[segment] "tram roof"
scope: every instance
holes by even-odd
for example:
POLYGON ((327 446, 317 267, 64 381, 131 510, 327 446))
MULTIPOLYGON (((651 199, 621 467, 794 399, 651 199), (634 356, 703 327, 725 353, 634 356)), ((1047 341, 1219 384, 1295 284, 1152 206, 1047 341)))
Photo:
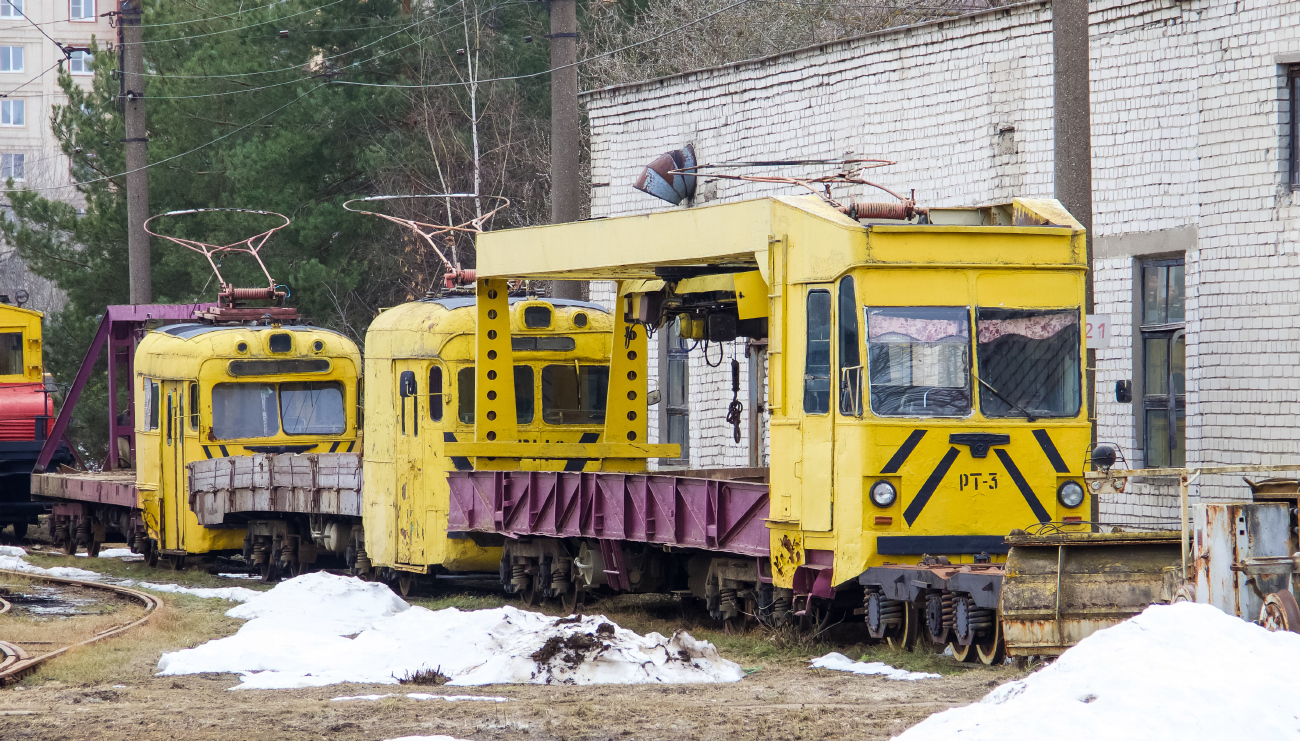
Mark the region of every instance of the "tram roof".
MULTIPOLYGON (((490 232, 478 235, 476 272, 479 278, 508 278, 652 280, 660 277, 659 268, 694 268, 698 272, 767 271, 769 249, 785 237, 815 246, 815 262, 847 265, 865 262, 920 263, 946 261, 932 254, 918 254, 913 239, 923 235, 1019 234, 1038 237, 1034 246, 1050 243, 1058 247, 1049 253, 1038 249, 1029 261, 1076 266, 1083 265, 1082 226, 1054 199, 1017 199, 1009 205, 931 210, 932 224, 923 225, 896 221, 865 225, 843 214, 817 196, 778 196, 644 214, 490 232), (867 248, 868 236, 884 245, 886 241, 899 249, 873 253, 867 248)), ((999 260, 1010 258, 1004 251, 999 260)))

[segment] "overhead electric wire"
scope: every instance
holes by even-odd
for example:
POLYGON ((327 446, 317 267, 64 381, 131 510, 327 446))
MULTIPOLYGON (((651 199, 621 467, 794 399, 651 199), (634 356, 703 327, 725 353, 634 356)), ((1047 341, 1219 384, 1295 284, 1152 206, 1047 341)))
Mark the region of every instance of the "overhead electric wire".
MULTIPOLYGON (((270 74, 300 69, 310 62, 305 63, 279 69, 217 75, 174 75, 148 72, 142 73, 122 73, 143 77, 153 77, 177 79, 220 79, 270 74)), ((328 61, 351 54, 374 45, 382 41, 407 31, 438 16, 465 1, 459 0, 457 2, 432 15, 410 24, 401 29, 362 46, 324 58, 320 61, 328 61)))
MULTIPOLYGON (((215 93, 175 96, 143 96, 145 100, 184 99, 215 97, 260 91, 266 89, 295 83, 333 73, 319 72, 314 74, 285 81, 257 87, 232 90, 215 93)), ((380 53, 367 59, 351 63, 349 67, 368 63, 439 36, 456 29, 451 26, 436 33, 401 46, 380 53)), ((352 53, 366 47, 360 47, 348 52, 341 53, 332 58, 352 53)), ((287 69, 302 70, 301 66, 287 69)))
POLYGON ((245 30, 295 17, 327 8, 344 1, 342 0, 333 0, 320 6, 301 11, 290 15, 263 21, 245 26, 186 36, 163 39, 153 39, 136 42, 122 42, 122 45, 138 45, 158 43, 176 42, 245 30))
POLYGON ((464 82, 407 85, 384 83, 371 83, 341 80, 335 80, 334 84, 411 89, 425 89, 449 87, 533 78, 549 74, 556 71, 576 66, 658 40, 733 9, 751 0, 739 0, 734 3, 714 12, 688 22, 658 35, 612 50, 591 56, 577 61, 538 72, 504 77, 473 80, 464 82))
MULTIPOLYGON (((43 77, 61 64, 63 60, 61 59, 40 73, 7 92, 0 93, 0 98, 5 98, 33 82, 43 77)), ((26 97, 37 97, 35 96, 23 96, 26 97)))
POLYGON ((312 93, 330 83, 324 82, 304 92, 292 100, 252 121, 228 132, 199 146, 186 151, 146 165, 142 167, 108 176, 70 183, 64 185, 25 189, 4 190, 0 192, 19 192, 23 190, 42 191, 55 190, 86 185, 111 180, 154 167, 175 160, 206 148, 258 123, 275 114, 287 108, 312 93))

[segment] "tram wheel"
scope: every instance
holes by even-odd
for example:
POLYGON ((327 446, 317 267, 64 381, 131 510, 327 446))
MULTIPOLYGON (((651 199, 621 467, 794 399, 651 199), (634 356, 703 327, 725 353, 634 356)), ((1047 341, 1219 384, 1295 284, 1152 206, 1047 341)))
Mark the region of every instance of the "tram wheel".
POLYGON ((99 554, 102 543, 99 542, 92 539, 92 540, 87 547, 87 555, 91 558, 97 558, 99 554))
POLYGON ((399 574, 396 580, 398 591, 402 597, 410 597, 414 592, 416 587, 414 574, 404 572, 399 574))
POLYGON ((1005 659, 1005 645, 999 621, 995 621, 993 633, 973 643, 980 663, 991 666, 1001 665, 1005 659))
POLYGON ((528 585, 520 590, 520 594, 523 604, 529 607, 539 607, 545 600, 543 593, 543 589, 538 587, 536 577, 528 579, 528 585))
POLYGON ((74 556, 77 552, 77 543, 74 535, 70 533, 63 542, 62 549, 65 554, 69 556, 74 556))
POLYGON ((182 571, 185 567, 185 557, 182 553, 177 555, 172 555, 168 556, 168 561, 170 566, 173 571, 182 571))
POLYGON ((911 651, 916 645, 919 631, 920 615, 919 611, 914 604, 908 603, 904 606, 902 623, 886 632, 885 638, 891 649, 911 651))
POLYGON ((13 527, 14 535, 16 540, 20 541, 25 538, 28 530, 28 522, 14 522, 13 527))
POLYGON ((150 568, 157 568, 159 558, 158 547, 155 541, 150 539, 146 541, 145 554, 145 563, 150 568))
POLYGON ((963 663, 974 663, 978 661, 978 654, 974 648, 974 644, 969 644, 963 645, 956 641, 952 641, 948 645, 951 649, 956 660, 963 663))
POLYGON ((1265 599, 1260 616, 1260 625, 1271 631, 1281 631, 1300 632, 1300 608, 1291 592, 1285 591, 1269 594, 1265 599))
POLYGON ((576 582, 571 589, 563 593, 560 599, 562 610, 570 614, 580 614, 581 608, 585 601, 585 593, 576 582))

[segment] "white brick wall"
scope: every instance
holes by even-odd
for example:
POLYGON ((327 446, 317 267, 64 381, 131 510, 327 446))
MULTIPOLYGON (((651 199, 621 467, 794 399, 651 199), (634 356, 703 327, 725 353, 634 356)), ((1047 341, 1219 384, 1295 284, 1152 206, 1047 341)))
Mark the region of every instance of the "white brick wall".
MULTIPOLYGON (((1094 237, 1106 239, 1193 227, 1197 237, 1187 253, 1187 461, 1199 465, 1300 463, 1300 205, 1293 206, 1286 173, 1288 106, 1284 65, 1300 61, 1300 4, 1268 0, 1248 6, 1193 0, 1093 0, 1091 22, 1094 237)), ((662 210, 666 205, 629 187, 640 168, 662 152, 691 142, 702 162, 854 156, 893 159, 899 164, 875 172, 882 185, 915 192, 926 206, 972 205, 1053 194, 1051 3, 1029 3, 949 21, 899 29, 760 60, 589 93, 585 97, 592 129, 593 216, 611 216, 662 210)), ((1111 348, 1097 352, 1098 440, 1120 443, 1131 465, 1143 465, 1132 405, 1114 403, 1114 381, 1133 378, 1134 258, 1109 255, 1094 262, 1095 312, 1121 317, 1111 348)), ((693 465, 725 465, 737 459, 718 438, 731 432, 720 420, 730 395, 729 379, 697 375, 692 389, 712 388, 693 399, 693 465)), ((1161 482, 1132 482, 1128 493, 1107 504, 1102 515, 1114 520, 1167 520, 1176 515, 1176 490, 1161 482)), ((781 187, 724 182, 702 188, 696 203, 790 191, 781 187)), ((1194 492, 1200 499, 1242 496, 1240 477, 1204 477, 1194 492)))

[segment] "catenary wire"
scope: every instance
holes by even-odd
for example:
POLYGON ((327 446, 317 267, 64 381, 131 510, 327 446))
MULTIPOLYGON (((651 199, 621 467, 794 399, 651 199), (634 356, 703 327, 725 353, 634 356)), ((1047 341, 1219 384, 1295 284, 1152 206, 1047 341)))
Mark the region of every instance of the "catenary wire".
POLYGON ((23 190, 42 191, 55 190, 86 185, 111 180, 144 170, 181 158, 210 146, 254 125, 291 106, 300 100, 330 83, 324 82, 304 92, 292 100, 252 121, 194 148, 133 170, 125 171, 112 175, 55 186, 48 186, 39 188, 6 190, 0 192, 19 192, 23 190))
MULTIPOLYGON (((173 75, 147 72, 141 73, 122 73, 146 77, 156 77, 178 79, 218 79, 242 77, 269 74, 301 69, 306 63, 296 65, 279 69, 217 75, 173 75)), ((324 58, 320 61, 328 61, 351 54, 374 45, 382 41, 407 31, 421 24, 438 17, 443 13, 461 4, 464 0, 459 1, 436 13, 406 26, 401 29, 362 46, 324 58)))
POLYGON ((719 10, 688 22, 658 35, 612 50, 598 54, 567 64, 532 73, 503 77, 473 80, 464 82, 407 85, 401 84, 359 82, 355 81, 335 80, 333 84, 341 84, 372 87, 379 87, 413 89, 426 89, 481 84, 532 78, 576 66, 658 40, 733 9, 751 0, 739 0, 719 10))
POLYGON ((344 0, 332 0, 331 2, 286 16, 270 19, 245 26, 186 36, 163 39, 153 39, 136 42, 122 42, 122 45, 137 45, 183 41, 187 40, 240 31, 282 21, 305 14, 315 12, 338 4, 344 0))

